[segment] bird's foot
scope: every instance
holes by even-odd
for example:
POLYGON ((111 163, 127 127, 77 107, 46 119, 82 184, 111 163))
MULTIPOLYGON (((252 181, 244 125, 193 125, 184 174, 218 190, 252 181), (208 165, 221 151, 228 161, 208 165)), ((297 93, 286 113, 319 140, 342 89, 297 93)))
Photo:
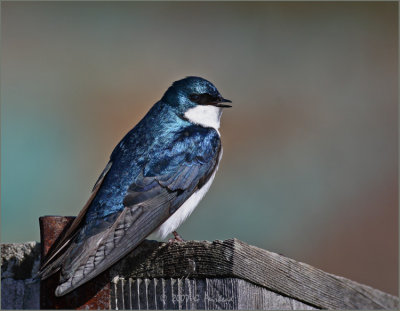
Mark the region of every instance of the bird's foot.
POLYGON ((171 243, 180 242, 184 242, 184 239, 175 231, 173 232, 172 232, 174 236, 174 239, 169 239, 168 242, 171 243))

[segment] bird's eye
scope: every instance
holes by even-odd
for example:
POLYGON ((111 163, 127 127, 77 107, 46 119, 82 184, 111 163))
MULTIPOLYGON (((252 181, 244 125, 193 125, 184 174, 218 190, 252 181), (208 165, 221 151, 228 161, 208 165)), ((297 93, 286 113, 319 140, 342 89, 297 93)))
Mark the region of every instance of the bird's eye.
POLYGON ((198 102, 200 98, 200 95, 196 94, 191 94, 189 98, 190 98, 190 100, 194 102, 198 102))

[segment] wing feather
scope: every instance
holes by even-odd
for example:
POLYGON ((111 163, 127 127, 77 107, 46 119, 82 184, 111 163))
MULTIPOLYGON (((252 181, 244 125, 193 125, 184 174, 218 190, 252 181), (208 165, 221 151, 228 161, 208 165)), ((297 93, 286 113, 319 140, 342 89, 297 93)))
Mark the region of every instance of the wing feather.
POLYGON ((83 219, 91 203, 95 197, 103 182, 105 177, 109 171, 113 163, 110 160, 96 182, 91 194, 88 200, 78 215, 74 220, 64 235, 50 250, 42 264, 40 268, 39 274, 43 280, 47 278, 59 270, 61 261, 62 261, 66 254, 67 253, 61 254, 62 256, 57 259, 61 252, 67 247, 77 234, 77 230, 82 222, 83 219))

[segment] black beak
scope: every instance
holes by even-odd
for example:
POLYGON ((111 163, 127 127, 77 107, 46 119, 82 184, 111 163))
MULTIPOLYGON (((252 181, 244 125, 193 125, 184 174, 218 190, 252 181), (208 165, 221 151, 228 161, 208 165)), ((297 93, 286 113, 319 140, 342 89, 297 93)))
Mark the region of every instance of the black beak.
POLYGON ((229 108, 233 106, 225 104, 223 103, 230 103, 233 101, 224 98, 220 95, 213 95, 215 96, 205 93, 201 94, 194 94, 190 95, 189 99, 193 102, 197 103, 199 105, 211 105, 222 108, 229 108))
POLYGON ((215 106, 222 108, 228 108, 232 107, 232 105, 222 104, 225 103, 232 103, 232 101, 224 98, 223 97, 219 97, 221 98, 218 98, 218 100, 215 104, 215 106))

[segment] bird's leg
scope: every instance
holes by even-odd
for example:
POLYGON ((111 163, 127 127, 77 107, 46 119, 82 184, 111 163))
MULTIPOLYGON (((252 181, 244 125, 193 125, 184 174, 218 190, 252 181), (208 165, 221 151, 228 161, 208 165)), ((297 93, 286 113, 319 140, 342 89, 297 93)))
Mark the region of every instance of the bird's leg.
POLYGON ((173 234, 176 240, 180 242, 184 242, 184 239, 175 231, 174 230, 173 234))
POLYGON ((173 231, 174 239, 169 239, 169 243, 180 242, 184 242, 183 238, 175 231, 173 231))

